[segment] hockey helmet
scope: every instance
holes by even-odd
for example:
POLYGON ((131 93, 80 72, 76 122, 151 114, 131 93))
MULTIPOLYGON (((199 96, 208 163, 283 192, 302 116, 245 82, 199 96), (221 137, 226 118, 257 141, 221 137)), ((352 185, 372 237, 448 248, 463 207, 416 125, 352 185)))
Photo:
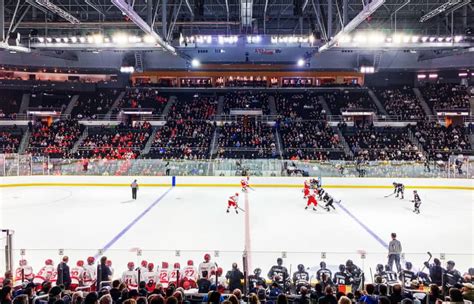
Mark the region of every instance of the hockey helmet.
POLYGON ((340 272, 344 272, 346 268, 344 264, 340 264, 339 266, 339 270, 340 272))
POLYGON ((47 259, 45 262, 45 265, 53 265, 53 261, 51 259, 47 259))
POLYGON ((134 262, 128 262, 127 265, 128 270, 133 270, 135 266, 134 262))
POLYGON ((261 269, 260 268, 256 268, 255 270, 254 268, 254 273, 257 277, 258 276, 261 274, 261 269))
POLYGON ((300 264, 296 267, 299 269, 297 270, 301 272, 304 271, 304 269, 305 269, 303 264, 300 264))
POLYGON ((76 264, 78 267, 83 267, 84 265, 84 261, 82 260, 78 260, 76 264))
POLYGON ((154 270, 154 264, 150 262, 149 264, 148 262, 147 268, 150 272, 154 270))
POLYGON ((188 260, 187 263, 188 266, 193 266, 194 264, 192 260, 188 260))
POLYGON ((381 264, 377 264, 376 269, 378 272, 382 272, 384 270, 384 266, 381 264))
POLYGON ((412 263, 407 261, 405 264, 405 266, 407 270, 411 270, 412 268, 412 263))
POLYGON ((220 267, 218 267, 216 272, 217 274, 217 275, 221 276, 223 273, 223 269, 220 267))
POLYGON ((174 263, 174 269, 180 269, 180 264, 178 263, 174 263))
POLYGON ((238 196, 239 196, 239 193, 236 192, 235 195, 238 196))
POLYGON ((385 267, 385 271, 391 271, 392 270, 390 266, 391 265, 386 264, 385 267))
POLYGON ((88 257, 87 259, 87 263, 90 265, 94 263, 95 262, 95 258, 93 257, 88 257))
POLYGON ((162 269, 167 269, 168 267, 168 263, 166 262, 162 262, 162 269))
MULTIPOLYGON (((207 262, 209 262, 211 258, 211 255, 207 253, 204 255, 204 260, 207 262)), ((238 193, 237 194, 238 196, 238 193)))
POLYGON ((322 269, 326 269, 326 263, 323 261, 321 261, 320 264, 320 268, 322 269))
POLYGON ((353 261, 349 259, 346 261, 346 267, 352 267, 353 265, 353 261))
POLYGON ((142 260, 141 262, 141 266, 146 268, 148 264, 149 263, 145 260, 142 260))
POLYGON ((278 258, 277 261, 277 263, 280 267, 283 263, 283 259, 282 258, 278 258))
POLYGON ((19 265, 22 266, 26 266, 27 264, 27 260, 23 259, 22 258, 19 262, 19 265))

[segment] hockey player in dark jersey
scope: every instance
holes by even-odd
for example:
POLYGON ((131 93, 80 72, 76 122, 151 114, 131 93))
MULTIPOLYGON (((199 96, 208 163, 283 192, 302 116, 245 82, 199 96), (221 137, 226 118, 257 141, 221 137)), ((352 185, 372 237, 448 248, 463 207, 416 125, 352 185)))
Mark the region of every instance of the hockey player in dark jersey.
POLYGON ((325 274, 326 274, 326 277, 332 278, 332 272, 328 269, 327 268, 326 264, 323 260, 321 263, 320 261, 320 268, 317 272, 316 274, 316 278, 318 281, 322 281, 322 275, 325 274))
POLYGON ((265 280, 262 276, 261 278, 261 270, 260 268, 256 268, 254 271, 254 274, 249 276, 248 279, 249 288, 250 292, 257 293, 257 291, 261 288, 262 288, 266 289, 267 287, 265 280))
POLYGON ((317 189, 321 187, 321 181, 316 178, 312 178, 314 179, 310 179, 310 185, 312 189, 317 189))
POLYGON ((406 262, 405 265, 405 269, 404 269, 400 272, 399 277, 400 281, 402 281, 405 288, 410 288, 411 286, 411 282, 416 279, 416 275, 415 274, 412 270, 412 263, 410 262, 406 262))
POLYGON ((283 282, 289 280, 289 276, 288 271, 286 267, 282 265, 283 263, 283 259, 278 257, 277 261, 277 265, 272 266, 268 273, 268 277, 272 282, 276 282, 277 283, 283 287, 283 282))
POLYGON ((376 271, 375 276, 379 276, 378 277, 382 278, 384 273, 384 266, 381 264, 377 264, 376 269, 376 271))
POLYGON ((393 184, 394 188, 395 197, 399 197, 400 195, 400 199, 404 199, 404 188, 405 188, 403 184, 394 182, 393 184))
POLYGON ((326 192, 322 187, 319 187, 315 190, 317 190, 318 196, 318 197, 320 200, 323 199, 324 196, 326 192))
POLYGON ((347 274, 346 270, 345 265, 341 264, 340 266, 339 264, 339 271, 334 274, 334 278, 333 281, 336 286, 343 285, 351 285, 352 283, 352 278, 347 274))
MULTIPOLYGON (((333 204, 335 199, 326 192, 324 195, 323 200, 325 203, 326 201, 325 208, 329 213, 330 209, 329 207, 332 207, 335 211, 335 208, 333 204)), ((337 202, 340 203, 340 201, 337 202)))
POLYGON ((358 290, 360 289, 363 278, 363 273, 361 269, 357 266, 354 264, 352 260, 347 260, 346 263, 346 270, 347 274, 351 277, 352 285, 352 290, 358 290))
POLYGON ((385 265, 385 270, 382 276, 383 282, 384 283, 390 286, 392 286, 396 284, 398 284, 397 275, 391 268, 390 265, 385 265))
POLYGON ((310 288, 310 280, 308 272, 306 272, 303 264, 299 264, 298 266, 298 270, 293 275, 293 283, 296 291, 299 295, 299 292, 301 287, 305 287, 310 288))
MULTIPOLYGON (((428 262, 424 262, 425 268, 426 266, 429 270, 429 278, 428 276, 429 281, 439 286, 442 286, 442 274, 443 274, 445 270, 441 267, 441 263, 439 259, 435 258, 434 259, 433 261, 434 263, 430 265, 428 262)), ((421 277, 420 272, 417 277, 421 277)))
POLYGON ((447 267, 444 273, 444 277, 443 279, 445 286, 446 290, 450 290, 448 289, 456 286, 454 285, 462 284, 463 280, 463 279, 460 272, 455 269, 454 270, 455 263, 451 260, 447 262, 447 267))
POLYGON ((414 204, 414 208, 413 212, 419 214, 420 212, 419 208, 421 204, 421 200, 416 190, 413 191, 414 197, 414 198, 411 202, 415 203, 414 204))

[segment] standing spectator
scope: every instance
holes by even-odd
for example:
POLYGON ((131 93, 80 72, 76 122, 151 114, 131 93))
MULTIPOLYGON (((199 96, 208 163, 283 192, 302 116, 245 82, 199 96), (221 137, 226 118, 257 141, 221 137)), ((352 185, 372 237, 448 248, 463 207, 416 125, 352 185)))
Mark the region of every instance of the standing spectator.
POLYGON ((228 289, 231 290, 238 289, 242 290, 243 288, 242 281, 244 277, 243 273, 238 269, 237 263, 233 263, 232 266, 232 270, 228 271, 226 275, 226 279, 228 279, 229 283, 228 289))
POLYGON ((393 269, 393 262, 395 262, 397 268, 397 272, 400 272, 401 270, 400 260, 400 256, 402 249, 401 243, 395 238, 397 237, 396 233, 392 233, 391 235, 392 241, 390 241, 388 249, 389 249, 388 258, 388 265, 390 265, 390 268, 393 269))
MULTIPOLYGON (((102 256, 100 260, 100 264, 98 266, 98 275, 97 286, 97 290, 99 290, 102 288, 101 283, 102 282, 109 282, 111 281, 112 273, 108 265, 107 264, 107 258, 106 256, 102 256)), ((102 284, 104 286, 110 286, 110 283, 105 283, 107 284, 102 284)))
POLYGON ((131 186, 132 192, 132 199, 135 200, 137 199, 137 192, 139 187, 136 179, 132 182, 131 186))
POLYGON ((64 256, 62 260, 58 265, 57 270, 58 275, 57 280, 57 284, 60 285, 64 285, 65 289, 69 289, 71 282, 70 272, 69 267, 67 264, 69 259, 68 260, 68 256, 64 256))
POLYGON ((359 302, 362 303, 372 304, 376 304, 378 303, 378 299, 377 295, 374 295, 375 290, 375 286, 372 284, 367 284, 366 287, 366 291, 365 295, 361 297, 359 302))
POLYGON ((335 296, 333 294, 333 290, 331 286, 327 286, 325 289, 325 295, 319 298, 318 300, 318 304, 337 304, 337 300, 335 296))

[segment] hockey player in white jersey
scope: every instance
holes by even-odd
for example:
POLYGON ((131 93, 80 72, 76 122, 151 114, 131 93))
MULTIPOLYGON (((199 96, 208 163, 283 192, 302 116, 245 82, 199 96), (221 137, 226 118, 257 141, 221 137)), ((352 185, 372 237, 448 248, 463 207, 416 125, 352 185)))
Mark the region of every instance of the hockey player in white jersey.
POLYGON ((46 259, 45 264, 35 276, 33 280, 33 282, 37 285, 41 285, 45 282, 49 282, 55 270, 55 268, 51 259, 46 259))
POLYGON ((169 283, 169 274, 168 263, 166 262, 162 262, 162 266, 160 271, 159 272, 159 283, 164 287, 162 288, 167 288, 169 283))
POLYGON ((97 277, 97 268, 95 264, 95 258, 93 257, 88 257, 87 260, 87 265, 84 265, 83 285, 86 287, 90 287, 91 291, 95 290, 95 285, 97 277))
POLYGON ((140 267, 137 267, 137 272, 139 269, 140 273, 140 277, 144 277, 143 276, 148 270, 148 262, 146 260, 142 260, 141 263, 140 267))
POLYGON ((135 269, 135 265, 132 261, 127 264, 127 270, 123 272, 122 277, 122 282, 126 284, 129 289, 137 289, 138 285, 138 275, 136 270, 135 269))
POLYGON ((78 287, 82 286, 83 284, 83 279, 85 270, 84 269, 84 261, 80 260, 76 262, 76 266, 72 267, 70 271, 70 275, 71 279, 70 289, 73 291, 78 287))
POLYGON ((180 265, 179 263, 175 263, 174 262, 173 269, 170 273, 169 278, 169 285, 173 284, 175 287, 179 287, 178 286, 179 281, 182 279, 182 274, 180 269, 180 265))
POLYGON ((202 275, 203 271, 207 271, 208 275, 206 278, 208 278, 211 272, 211 271, 216 270, 217 266, 216 263, 212 262, 211 261, 211 255, 207 253, 204 257, 204 261, 199 264, 198 271, 198 276, 201 277, 202 277, 202 275))
POLYGON ((142 276, 142 281, 146 281, 146 288, 148 292, 151 292, 155 289, 156 285, 157 281, 158 283, 159 274, 154 268, 154 264, 150 262, 147 266, 147 270, 142 276))
POLYGON ((216 286, 221 285, 225 287, 226 287, 226 283, 227 279, 226 278, 223 274, 223 270, 221 267, 217 267, 216 269, 211 271, 211 273, 209 277, 209 281, 211 282, 211 285, 216 285, 216 286), (217 285, 216 282, 216 280, 217 281, 217 285), (217 280, 216 279, 217 277, 217 280))
POLYGON ((194 263, 191 259, 187 261, 187 266, 183 269, 182 274, 183 280, 184 282, 188 281, 191 288, 195 288, 197 287, 198 273, 197 269, 194 265, 194 263))
POLYGON ((31 266, 26 263, 28 262, 24 259, 19 260, 19 267, 16 269, 15 274, 15 280, 14 287, 17 287, 21 286, 23 282, 31 282, 33 279, 35 275, 34 276, 33 270, 31 266))

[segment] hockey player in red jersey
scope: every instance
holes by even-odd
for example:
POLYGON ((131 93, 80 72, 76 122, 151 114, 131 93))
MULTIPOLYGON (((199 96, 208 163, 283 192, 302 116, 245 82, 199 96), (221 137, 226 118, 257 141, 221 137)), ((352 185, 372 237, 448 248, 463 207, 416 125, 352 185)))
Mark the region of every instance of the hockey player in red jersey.
POLYGON ((49 282, 55 270, 55 268, 51 259, 46 259, 45 264, 35 276, 33 280, 33 284, 34 283, 41 286, 44 282, 49 282))
POLYGON ((146 283, 146 288, 148 292, 152 292, 155 289, 157 281, 158 281, 159 273, 154 270, 154 264, 152 263, 148 263, 147 267, 147 271, 143 274, 142 275, 142 281, 145 281, 146 283))
POLYGON ((197 270, 192 260, 188 260, 187 265, 183 270, 182 278, 183 283, 180 285, 184 286, 186 281, 187 283, 188 281, 190 289, 191 288, 196 288, 197 286, 198 275, 197 270))
POLYGON ((126 284, 129 289, 137 289, 138 285, 138 278, 137 271, 133 268, 135 268, 135 264, 133 262, 129 262, 127 265, 127 270, 123 272, 122 277, 122 282, 126 284))
POLYGON ((18 287, 22 285, 23 282, 28 281, 32 281, 35 275, 34 276, 33 270, 31 266, 26 263, 28 262, 24 259, 19 260, 19 266, 16 270, 15 275, 15 280, 14 287, 18 287))
POLYGON ((310 205, 313 205, 313 209, 314 211, 318 210, 316 208, 318 203, 316 199, 317 192, 315 189, 307 198, 307 207, 306 205, 305 210, 306 208, 307 210, 310 205))
POLYGON ((82 286, 83 281, 84 269, 84 261, 81 260, 77 261, 76 266, 71 268, 70 272, 71 280, 70 288, 73 292, 77 287, 82 286))
POLYGON ((226 212, 229 213, 229 209, 232 207, 236 208, 235 209, 236 214, 238 214, 238 210, 237 209, 238 207, 239 193, 235 193, 235 195, 229 197, 228 201, 228 205, 227 210, 226 212))
POLYGON ((202 273, 205 271, 207 271, 208 276, 205 278, 208 278, 211 272, 217 268, 217 267, 216 263, 212 262, 211 261, 211 257, 208 253, 204 255, 204 261, 199 264, 198 271, 198 276, 201 277, 202 277, 202 273))
POLYGON ((168 263, 166 262, 162 262, 162 266, 160 271, 159 272, 159 283, 162 284, 163 288, 167 288, 168 286, 169 280, 169 276, 168 263))
POLYGON ((247 176, 246 178, 242 178, 241 181, 242 192, 247 192, 249 187, 249 177, 247 176))

